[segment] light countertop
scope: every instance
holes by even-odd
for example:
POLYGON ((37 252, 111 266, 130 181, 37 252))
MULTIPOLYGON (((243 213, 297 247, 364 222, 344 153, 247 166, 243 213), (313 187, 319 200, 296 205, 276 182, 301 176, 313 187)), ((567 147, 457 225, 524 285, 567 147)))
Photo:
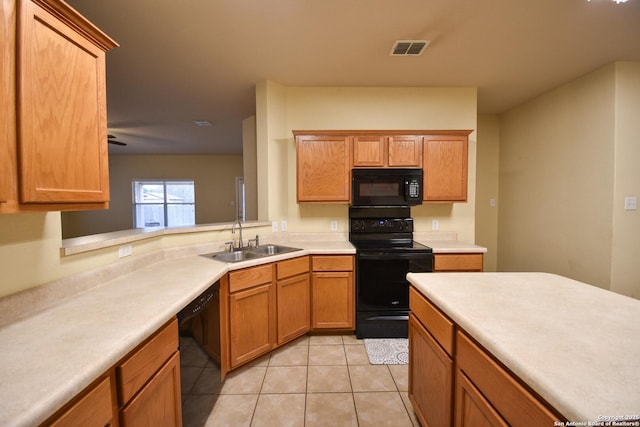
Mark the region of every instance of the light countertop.
POLYGON ((116 363, 164 324, 201 293, 230 270, 310 254, 355 254, 355 249, 346 241, 289 241, 286 245, 301 248, 300 251, 231 264, 222 263, 199 255, 194 255, 162 260, 123 275, 63 301, 43 311, 0 327, 0 340, 2 347, 0 354, 0 425, 16 427, 38 425, 116 363))
POLYGON ((520 378, 571 421, 597 421, 599 416, 640 415, 640 301, 557 275, 542 273, 457 273, 437 274, 409 273, 408 280, 456 323, 520 378))

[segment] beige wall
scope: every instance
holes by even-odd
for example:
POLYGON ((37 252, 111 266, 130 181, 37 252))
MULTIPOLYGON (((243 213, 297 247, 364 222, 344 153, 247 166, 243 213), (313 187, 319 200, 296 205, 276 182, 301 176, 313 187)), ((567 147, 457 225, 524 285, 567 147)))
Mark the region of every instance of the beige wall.
POLYGON ((499 161, 500 131, 498 115, 479 115, 478 119, 476 193, 475 225, 476 239, 476 244, 486 247, 488 251, 484 256, 484 271, 497 271, 498 249, 498 225, 499 161), (495 202, 493 207, 490 202, 493 198, 495 202))
POLYGON ((243 166, 245 189, 245 214, 247 220, 254 220, 258 219, 257 172, 256 121, 256 117, 252 116, 243 120, 243 166))
POLYGON ((640 120, 640 62, 630 63, 616 63, 615 70, 615 159, 613 201, 613 231, 611 265, 611 290, 640 299, 640 210, 628 211, 624 209, 624 196, 640 196, 640 120))
MULTIPOLYGON (((614 64, 590 73, 502 115, 500 130, 500 189, 498 245, 499 249, 498 269, 510 271, 544 271, 556 273, 605 288, 611 288, 612 258, 612 240, 614 228, 614 207, 622 203, 618 195, 614 196, 614 185, 624 184, 628 191, 638 191, 638 174, 625 178, 617 176, 617 153, 620 147, 617 130, 616 91, 617 84, 614 64)), ((636 137, 635 150, 628 141, 625 145, 629 151, 623 155, 638 154, 636 137)), ((633 244, 627 244, 637 251, 639 239, 633 244)), ((634 230, 620 228, 621 235, 634 230)), ((634 114, 638 112, 636 98, 634 114)))
POLYGON ((132 190, 131 186, 134 179, 195 179, 196 224, 202 224, 232 221, 236 217, 235 202, 235 178, 243 175, 243 155, 112 155, 109 160, 110 164, 110 180, 111 196, 110 209, 102 211, 71 212, 62 214, 64 238, 109 232, 134 228, 131 198, 132 190))
MULTIPOLYGON (((348 205, 297 205, 296 200, 296 175, 295 144, 291 130, 337 129, 476 129, 476 108, 477 94, 475 88, 351 88, 288 87, 274 82, 265 82, 257 87, 257 103, 265 109, 257 112, 258 145, 263 154, 258 161, 258 180, 266 183, 268 195, 261 206, 267 213, 268 219, 275 220, 280 226, 282 220, 288 221, 288 231, 330 231, 330 220, 338 220, 339 232, 347 232, 348 205)), ((460 239, 474 242, 476 132, 470 134, 469 157, 469 203, 425 205, 412 208, 412 214, 416 221, 416 231, 431 231, 431 219, 438 219, 442 230, 458 231, 460 239)))

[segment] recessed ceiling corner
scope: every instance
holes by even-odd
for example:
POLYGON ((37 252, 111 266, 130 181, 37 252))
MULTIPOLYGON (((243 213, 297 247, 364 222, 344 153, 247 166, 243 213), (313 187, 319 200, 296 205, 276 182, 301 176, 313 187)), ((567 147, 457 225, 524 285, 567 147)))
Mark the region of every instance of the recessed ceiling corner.
POLYGON ((420 56, 426 48, 432 42, 425 40, 396 40, 390 52, 390 56, 420 56))

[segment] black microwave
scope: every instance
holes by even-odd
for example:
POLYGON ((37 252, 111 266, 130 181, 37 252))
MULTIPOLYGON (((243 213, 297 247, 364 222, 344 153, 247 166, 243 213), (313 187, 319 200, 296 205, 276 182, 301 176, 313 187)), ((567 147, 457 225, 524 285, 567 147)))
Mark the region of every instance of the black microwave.
POLYGON ((382 168, 378 169, 352 169, 352 206, 409 206, 422 204, 423 194, 423 169, 401 169, 382 168))

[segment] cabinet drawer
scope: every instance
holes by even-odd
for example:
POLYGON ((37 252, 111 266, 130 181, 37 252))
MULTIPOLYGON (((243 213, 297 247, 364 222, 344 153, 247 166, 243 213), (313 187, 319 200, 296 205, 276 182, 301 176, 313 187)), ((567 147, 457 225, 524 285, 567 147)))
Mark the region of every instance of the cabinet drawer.
POLYGON ((305 256, 278 262, 276 269, 277 280, 309 272, 309 258, 305 256))
POLYGON ((106 377, 90 390, 84 396, 62 415, 49 425, 52 427, 73 426, 101 426, 110 425, 113 419, 112 404, 112 393, 110 377, 106 377))
POLYGON ((562 417, 555 415, 485 352, 459 330, 456 337, 457 352, 456 357, 458 366, 491 404, 509 424, 515 427, 522 426, 541 426, 546 425, 551 426, 562 417))
POLYGON ((429 331, 447 353, 451 356, 453 355, 454 337, 454 324, 447 318, 436 308, 421 294, 412 286, 410 288, 410 310, 429 331))
POLYGON ((354 265, 353 256, 349 255, 332 255, 334 256, 329 255, 325 256, 312 256, 312 271, 353 271, 354 265))
POLYGON ((121 411, 120 427, 152 426, 165 427, 174 427, 182 425, 181 389, 180 384, 180 363, 179 352, 175 352, 171 358, 163 365, 158 373, 145 385, 143 390, 121 411))
POLYGON ((434 254, 434 271, 483 271, 483 253, 476 253, 474 254, 434 254))
POLYGON ((177 319, 173 319, 170 323, 154 335, 151 339, 116 368, 118 380, 119 402, 122 405, 129 401, 138 391, 162 366, 178 349, 178 324, 177 319))
POLYGON ((259 285, 272 282, 273 280, 273 268, 271 263, 260 266, 258 266, 236 271, 229 273, 229 288, 231 293, 259 285))

